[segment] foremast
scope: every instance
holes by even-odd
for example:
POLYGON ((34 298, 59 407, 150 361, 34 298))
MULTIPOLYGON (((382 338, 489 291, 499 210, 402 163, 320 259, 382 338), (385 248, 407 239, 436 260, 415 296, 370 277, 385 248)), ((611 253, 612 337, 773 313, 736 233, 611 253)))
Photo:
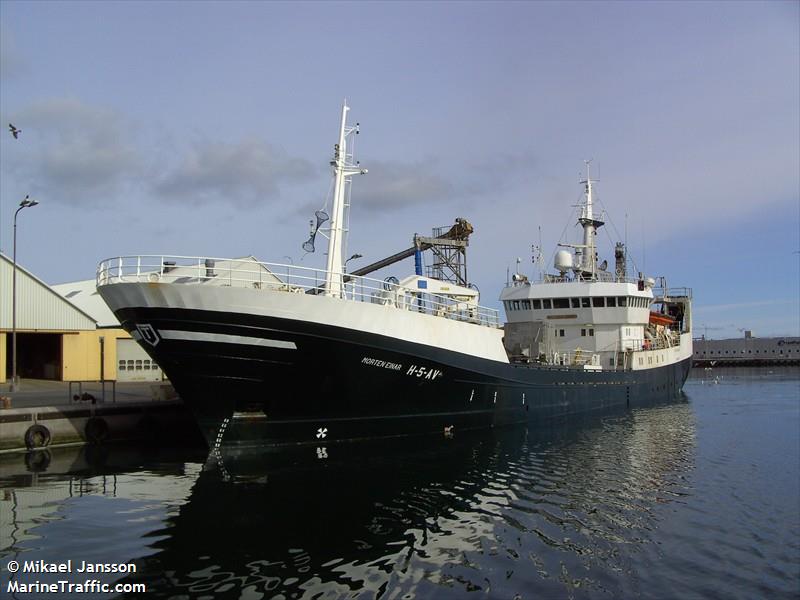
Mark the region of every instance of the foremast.
POLYGON ((349 206, 347 188, 351 183, 351 176, 359 174, 366 174, 367 170, 361 168, 357 162, 354 165, 352 154, 348 154, 347 146, 349 137, 359 133, 359 124, 352 126, 347 126, 346 121, 349 108, 345 99, 342 106, 341 121, 338 142, 334 147, 334 156, 331 162, 334 172, 334 188, 332 212, 332 217, 329 230, 328 252, 326 274, 325 295, 341 297, 344 289, 343 281, 344 269, 345 237, 347 232, 346 223, 346 208, 349 206))
POLYGON ((605 223, 595 217, 593 207, 593 184, 596 180, 590 178, 590 166, 591 160, 586 160, 586 179, 579 182, 585 186, 585 199, 578 222, 584 229, 583 244, 573 246, 579 258, 577 267, 582 279, 591 280, 597 279, 597 255, 595 239, 597 229, 605 223))

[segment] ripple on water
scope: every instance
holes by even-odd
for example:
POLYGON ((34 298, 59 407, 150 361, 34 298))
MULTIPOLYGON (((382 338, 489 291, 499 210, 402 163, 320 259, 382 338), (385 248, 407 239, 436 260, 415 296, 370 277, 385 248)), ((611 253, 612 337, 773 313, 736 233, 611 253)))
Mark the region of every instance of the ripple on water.
POLYGON ((246 457, 226 457, 226 478, 211 460, 205 464, 178 456, 168 460, 136 455, 131 463, 74 474, 4 477, 3 520, 15 497, 18 509, 13 521, 2 520, 5 557, 22 553, 37 558, 68 554, 136 562, 142 569, 131 581, 147 581, 153 598, 463 598, 466 591, 487 598, 647 598, 706 597, 711 598, 796 597, 800 558, 800 526, 796 486, 766 483, 781 477, 800 477, 796 448, 797 412, 786 407, 786 388, 793 380, 771 386, 782 407, 744 397, 764 390, 763 382, 738 381, 726 386, 689 385, 691 401, 633 411, 576 425, 546 429, 512 428, 438 439, 328 446, 326 460, 318 460, 314 448, 246 457))

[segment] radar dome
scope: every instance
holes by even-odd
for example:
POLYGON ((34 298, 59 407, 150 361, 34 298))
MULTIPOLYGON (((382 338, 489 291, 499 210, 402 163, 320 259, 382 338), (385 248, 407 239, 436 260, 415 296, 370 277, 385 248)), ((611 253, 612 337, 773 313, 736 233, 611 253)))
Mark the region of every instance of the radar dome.
POLYGON ((555 256, 554 263, 554 267, 562 273, 562 274, 572 269, 573 267, 573 256, 569 251, 565 250, 559 250, 555 256))

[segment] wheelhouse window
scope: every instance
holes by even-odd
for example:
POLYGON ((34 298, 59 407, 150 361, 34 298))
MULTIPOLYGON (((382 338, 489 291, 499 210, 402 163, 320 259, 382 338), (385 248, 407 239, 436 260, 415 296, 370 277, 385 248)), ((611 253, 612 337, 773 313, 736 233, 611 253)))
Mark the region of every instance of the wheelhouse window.
POLYGON ((531 301, 527 299, 521 301, 522 309, 523 310, 530 310, 531 306, 531 301))
POLYGON ((553 298, 553 309, 559 309, 570 308, 570 302, 568 298, 553 298))
POLYGON ((542 302, 542 308, 545 309, 551 309, 552 307, 551 299, 543 299, 542 302))
POLYGON ((615 307, 617 306, 616 301, 616 297, 607 297, 606 300, 606 305, 609 307, 615 307))
POLYGON ((617 297, 617 305, 620 307, 627 307, 627 297, 617 297))
POLYGON ((581 299, 581 305, 583 308, 587 308, 591 307, 591 303, 590 298, 586 297, 582 298, 581 299))
POLYGON ((594 307, 605 307, 605 298, 603 297, 593 297, 592 299, 592 303, 594 307))
POLYGON ((533 309, 538 310, 542 308, 540 299, 533 299, 532 302, 533 309))
POLYGON ((571 307, 574 308, 580 308, 580 299, 578 298, 571 298, 571 307))

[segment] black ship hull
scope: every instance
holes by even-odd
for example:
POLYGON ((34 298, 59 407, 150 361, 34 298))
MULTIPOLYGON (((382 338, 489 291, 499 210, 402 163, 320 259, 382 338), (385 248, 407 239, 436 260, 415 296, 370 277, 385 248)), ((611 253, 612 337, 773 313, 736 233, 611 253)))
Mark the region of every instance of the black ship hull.
POLYGON ((121 308, 115 312, 123 326, 135 336, 163 369, 177 391, 196 416, 202 432, 212 447, 312 443, 375 437, 451 432, 525 422, 537 424, 572 415, 599 413, 661 403, 677 397, 691 368, 691 358, 645 370, 593 370, 510 364, 356 330, 276 317, 191 309, 153 308, 121 308), (178 340, 167 332, 181 332, 178 340))

